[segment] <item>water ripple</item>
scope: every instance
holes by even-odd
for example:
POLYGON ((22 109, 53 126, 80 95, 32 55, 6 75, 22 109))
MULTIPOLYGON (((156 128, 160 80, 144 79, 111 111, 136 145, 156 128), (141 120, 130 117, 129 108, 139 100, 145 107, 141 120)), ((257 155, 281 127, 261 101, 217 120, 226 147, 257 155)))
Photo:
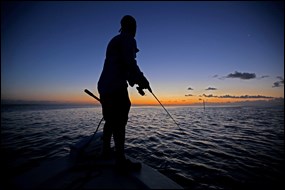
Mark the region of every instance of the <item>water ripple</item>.
MULTIPOLYGON (((179 124, 178 128, 160 107, 132 107, 126 132, 126 153, 157 169, 178 182, 186 188, 197 189, 242 189, 247 188, 262 189, 281 184, 284 174, 284 108, 276 107, 272 108, 244 107, 215 107, 206 109, 191 107, 168 107, 169 112, 179 124)), ((68 154, 70 145, 76 142, 85 136, 93 134, 102 116, 101 108, 69 108, 37 109, 33 108, 27 111, 22 108, 17 111, 10 110, 1 113, 1 142, 6 158, 13 167, 19 171, 24 166, 34 166, 39 162, 46 159, 54 159, 68 154)))

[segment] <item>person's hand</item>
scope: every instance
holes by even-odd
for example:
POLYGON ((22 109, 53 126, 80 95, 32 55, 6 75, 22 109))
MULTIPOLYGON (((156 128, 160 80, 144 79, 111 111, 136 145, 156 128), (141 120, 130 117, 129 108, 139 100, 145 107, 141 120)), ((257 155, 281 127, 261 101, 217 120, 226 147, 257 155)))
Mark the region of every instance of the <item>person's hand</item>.
POLYGON ((138 86, 140 87, 137 87, 137 89, 142 96, 144 95, 143 89, 148 89, 151 93, 152 91, 150 87, 150 85, 147 79, 142 75, 138 81, 138 86))
POLYGON ((147 78, 142 75, 138 81, 138 84, 141 89, 150 89, 150 86, 149 81, 146 79, 147 78))

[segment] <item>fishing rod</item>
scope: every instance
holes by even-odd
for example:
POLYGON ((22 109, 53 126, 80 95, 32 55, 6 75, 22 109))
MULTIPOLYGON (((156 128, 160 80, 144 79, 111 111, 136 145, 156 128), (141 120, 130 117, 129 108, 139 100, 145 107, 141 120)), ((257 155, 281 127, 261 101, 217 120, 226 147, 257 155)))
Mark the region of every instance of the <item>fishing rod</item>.
MULTIPOLYGON (((152 91, 153 90, 149 87, 148 89, 149 91, 154 97, 162 107, 168 115, 174 122, 178 127, 181 131, 182 130, 179 125, 175 120, 170 114, 159 100, 152 91)), ((145 94, 142 88, 137 87, 137 89, 141 95, 144 95, 145 94)))
POLYGON ((159 103, 169 116, 179 128, 180 128, 179 124, 178 124, 166 109, 155 95, 154 93, 150 91, 151 93, 154 97, 159 103))

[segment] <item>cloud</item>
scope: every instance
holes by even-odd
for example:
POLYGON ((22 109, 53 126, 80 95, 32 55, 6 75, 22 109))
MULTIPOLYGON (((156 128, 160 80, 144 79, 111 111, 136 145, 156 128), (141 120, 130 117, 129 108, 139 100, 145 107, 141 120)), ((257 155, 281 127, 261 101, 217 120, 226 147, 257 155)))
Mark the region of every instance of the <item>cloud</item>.
POLYGON ((207 98, 212 98, 216 97, 217 98, 219 96, 215 96, 211 94, 208 95, 204 94, 202 96, 206 97, 207 98))
POLYGON ((225 95, 223 96, 219 96, 219 98, 229 98, 244 99, 270 99, 274 97, 259 95, 247 95, 237 96, 225 95))
POLYGON ((186 94, 185 96, 187 97, 188 96, 194 96, 191 94, 186 94))
POLYGON ((209 94, 210 95, 203 94, 204 97, 209 98, 227 98, 242 99, 270 99, 275 98, 270 96, 256 95, 243 95, 239 96, 227 95, 215 96, 217 95, 209 94))
MULTIPOLYGON (((284 107, 284 98, 280 97, 279 98, 265 99, 255 99, 250 100, 246 99, 241 99, 240 101, 236 101, 218 102, 212 102, 208 101, 207 104, 209 106, 214 105, 212 106, 219 105, 230 105, 247 106, 258 106, 262 107, 273 106, 280 106, 284 107)), ((196 105, 201 105, 200 101, 198 104, 197 102, 196 105)), ((203 99, 198 99, 201 101, 203 99)))
POLYGON ((262 75, 264 76, 258 77, 261 79, 271 77, 267 75, 262 75))
POLYGON ((217 90, 217 88, 211 87, 206 88, 208 89, 204 89, 207 90, 217 90))
POLYGON ((194 90, 194 89, 190 87, 189 86, 187 90, 194 90))
POLYGON ((273 87, 278 87, 282 86, 279 81, 275 82, 274 82, 272 87, 275 88, 273 87))
POLYGON ((275 77, 280 80, 275 82, 274 82, 272 87, 274 88, 275 87, 279 87, 284 85, 284 78, 280 76, 275 77))
POLYGON ((235 71, 235 73, 231 73, 226 76, 226 78, 239 78, 245 80, 253 79, 256 78, 256 74, 254 73, 247 73, 245 72, 243 73, 235 71))

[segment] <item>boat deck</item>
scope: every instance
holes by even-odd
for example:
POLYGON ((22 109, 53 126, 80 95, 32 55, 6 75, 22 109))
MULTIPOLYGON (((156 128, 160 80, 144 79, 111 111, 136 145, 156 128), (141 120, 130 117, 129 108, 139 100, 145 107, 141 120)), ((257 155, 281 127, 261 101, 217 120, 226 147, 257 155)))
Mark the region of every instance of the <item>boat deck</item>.
MULTIPOLYGON (((23 189, 183 189, 182 187, 156 170, 143 163, 140 171, 134 172, 118 172, 115 168, 115 158, 105 159, 98 157, 98 154, 90 154, 90 152, 95 153, 94 149, 90 149, 88 154, 82 157, 75 156, 72 154, 55 160, 47 161, 36 168, 21 175, 16 177, 13 182, 16 188, 23 189)), ((127 158, 134 162, 138 162, 134 158, 128 157, 127 158)), ((91 142, 91 148, 95 144, 99 142, 91 142)))

